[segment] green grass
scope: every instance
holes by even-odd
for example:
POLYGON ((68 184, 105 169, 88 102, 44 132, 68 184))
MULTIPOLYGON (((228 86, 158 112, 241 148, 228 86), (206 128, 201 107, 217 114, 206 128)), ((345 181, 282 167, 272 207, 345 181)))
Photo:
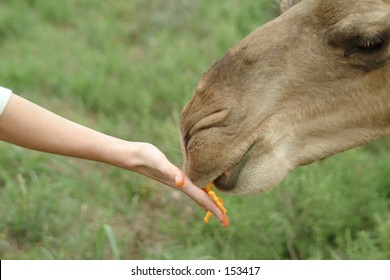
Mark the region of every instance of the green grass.
MULTIPOLYGON (((222 195, 229 211, 231 226, 223 230, 213 218, 209 225, 202 224, 203 212, 185 196, 139 175, 100 164, 38 153, 0 142, 0 259, 282 259, 390 259, 390 179, 389 140, 383 140, 361 148, 355 149, 297 170, 271 191, 260 195, 239 197, 222 195)), ((109 134, 135 141, 148 141, 159 147, 176 165, 182 165, 178 136, 178 121, 181 109, 190 98, 200 76, 219 57, 249 32, 276 15, 276 0, 188 1, 137 0, 100 1, 0 0, 0 70, 1 84, 59 114, 109 134)))

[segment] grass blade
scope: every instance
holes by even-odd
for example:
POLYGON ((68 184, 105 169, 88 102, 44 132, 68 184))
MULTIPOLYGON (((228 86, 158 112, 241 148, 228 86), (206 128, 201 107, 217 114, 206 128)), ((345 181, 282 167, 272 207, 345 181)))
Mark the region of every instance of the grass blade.
POLYGON ((103 259, 105 243, 106 239, 107 239, 110 246, 110 248, 115 259, 119 260, 120 259, 120 255, 115 236, 112 229, 109 225, 106 224, 102 225, 102 226, 99 231, 98 238, 96 246, 96 259, 103 259))

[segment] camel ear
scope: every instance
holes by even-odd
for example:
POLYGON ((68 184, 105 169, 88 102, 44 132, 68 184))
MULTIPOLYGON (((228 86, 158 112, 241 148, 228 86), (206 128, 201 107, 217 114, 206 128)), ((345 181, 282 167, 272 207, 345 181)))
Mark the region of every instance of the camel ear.
POLYGON ((285 12, 293 6, 299 2, 303 1, 301 0, 282 0, 279 6, 280 14, 281 14, 285 12))

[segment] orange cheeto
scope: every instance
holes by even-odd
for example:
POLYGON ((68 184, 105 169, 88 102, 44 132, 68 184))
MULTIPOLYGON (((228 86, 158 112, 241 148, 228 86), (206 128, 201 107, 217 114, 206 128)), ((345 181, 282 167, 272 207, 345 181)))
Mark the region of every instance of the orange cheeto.
MULTIPOLYGON (((225 207, 224 208, 224 203, 222 199, 218 197, 218 196, 213 190, 212 192, 212 187, 213 183, 212 182, 209 184, 204 188, 203 189, 216 204, 220 210, 224 213, 225 217, 223 223, 224 227, 227 227, 229 224, 229 220, 227 215, 227 211, 225 207)), ((209 211, 207 211, 205 216, 204 218, 204 222, 207 224, 212 215, 213 214, 209 211)))

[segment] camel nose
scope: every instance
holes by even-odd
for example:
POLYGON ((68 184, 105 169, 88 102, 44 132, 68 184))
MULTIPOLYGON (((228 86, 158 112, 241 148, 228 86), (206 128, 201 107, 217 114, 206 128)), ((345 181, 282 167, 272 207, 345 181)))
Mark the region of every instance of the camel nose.
POLYGON ((185 114, 183 123, 182 124, 182 131, 183 142, 186 149, 191 138, 192 137, 197 134, 208 129, 227 126, 225 121, 228 117, 230 112, 229 108, 209 106, 209 107, 206 106, 201 109, 194 112, 189 111, 185 114))

